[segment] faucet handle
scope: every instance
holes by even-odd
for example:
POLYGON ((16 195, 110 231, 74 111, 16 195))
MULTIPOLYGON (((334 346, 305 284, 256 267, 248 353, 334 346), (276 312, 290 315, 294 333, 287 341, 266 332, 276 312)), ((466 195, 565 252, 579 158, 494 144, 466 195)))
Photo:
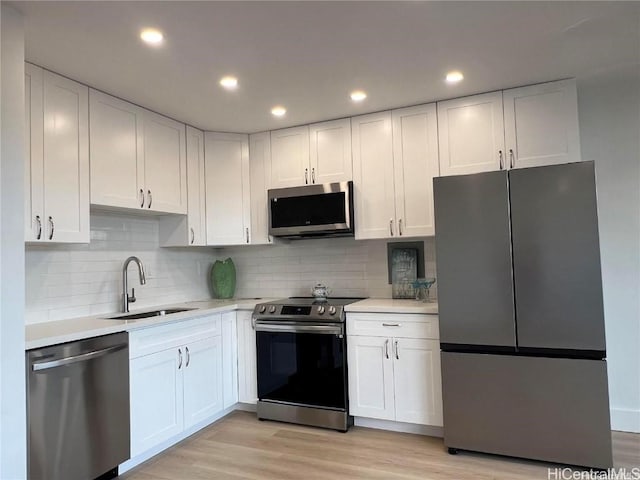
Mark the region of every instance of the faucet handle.
POLYGON ((130 295, 128 295, 128 301, 129 303, 133 303, 136 302, 135 292, 135 288, 132 288, 132 294, 130 295))

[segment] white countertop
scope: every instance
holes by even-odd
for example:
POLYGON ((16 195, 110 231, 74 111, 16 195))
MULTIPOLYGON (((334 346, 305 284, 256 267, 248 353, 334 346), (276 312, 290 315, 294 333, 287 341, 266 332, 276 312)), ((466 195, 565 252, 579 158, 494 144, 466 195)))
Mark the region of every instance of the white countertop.
POLYGON ((370 298, 344 306, 347 313, 351 312, 372 313, 404 313, 427 314, 438 314, 438 303, 426 303, 419 301, 408 299, 392 299, 370 298))
MULTIPOLYGON (((28 350, 98 336, 126 331, 130 331, 150 326, 187 320, 215 313, 234 310, 252 310, 257 303, 267 302, 276 299, 257 299, 213 299, 150 307, 129 312, 135 313, 172 308, 189 308, 193 310, 162 316, 131 320, 106 319, 125 314, 117 313, 108 313, 84 317, 48 322, 26 325, 26 338, 25 349, 28 350)), ((353 303, 345 307, 345 312, 397 313, 438 314, 437 303, 426 303, 410 300, 370 298, 353 303)))
POLYGON ((50 322, 39 323, 27 325, 25 334, 26 338, 25 349, 27 350, 98 336, 137 329, 150 326, 187 320, 214 313, 235 310, 252 310, 257 303, 268 301, 274 299, 231 299, 227 300, 213 299, 212 300, 198 301, 144 308, 129 313, 135 313, 172 308, 188 308, 195 309, 164 316, 156 316, 142 319, 130 320, 107 319, 107 318, 126 314, 120 313, 109 313, 50 322))

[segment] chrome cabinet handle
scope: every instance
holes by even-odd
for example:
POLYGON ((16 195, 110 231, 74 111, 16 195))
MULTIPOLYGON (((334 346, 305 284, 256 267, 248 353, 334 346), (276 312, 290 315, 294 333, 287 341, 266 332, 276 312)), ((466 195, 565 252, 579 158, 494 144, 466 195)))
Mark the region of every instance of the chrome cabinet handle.
POLYGON ((305 168, 305 184, 308 184, 308 168, 305 168))
POLYGON ((395 356, 398 361, 399 359, 399 353, 398 340, 396 340, 395 343, 395 356))
POLYGON ((503 170, 503 154, 502 150, 499 150, 499 166, 500 170, 503 170))
POLYGON ((54 233, 55 225, 51 215, 48 219, 50 224, 51 229, 49 237, 49 240, 52 240, 54 233))
POLYGON ((146 191, 148 192, 149 199, 148 208, 150 209, 152 205, 152 195, 150 190, 146 191))
POLYGON ((180 370, 182 366, 182 352, 180 348, 178 350, 179 356, 179 360, 178 369, 180 370))
POLYGON ((402 219, 399 219, 398 223, 399 231, 399 235, 401 236, 403 235, 402 226, 402 219))
POLYGON ((514 169, 514 154, 513 149, 509 149, 510 163, 510 168, 514 169))
POLYGON ((140 207, 143 208, 144 208, 145 199, 145 195, 143 189, 140 189, 141 203, 140 207))
POLYGON ((389 222, 390 236, 394 236, 393 223, 393 219, 391 218, 389 222))
POLYGON ((313 168, 312 167, 311 172, 312 183, 315 184, 315 168, 313 168))
POLYGON ((35 218, 37 223, 38 229, 36 237, 37 240, 40 240, 42 235, 42 224, 41 219, 39 215, 38 214, 35 218))
POLYGON ((390 358, 389 355, 388 347, 389 343, 389 339, 386 339, 385 342, 385 353, 386 359, 388 359, 390 358))
POLYGON ((382 326, 387 327, 399 327, 402 325, 398 323, 383 323, 382 326))
POLYGON ((246 231, 246 243, 249 244, 250 242, 249 229, 247 226, 246 231))
POLYGON ((190 353, 188 347, 185 347, 186 357, 186 363, 185 368, 189 366, 190 362, 190 353))
POLYGON ((193 227, 191 227, 190 230, 191 234, 191 238, 190 243, 193 244, 195 240, 195 233, 193 227))

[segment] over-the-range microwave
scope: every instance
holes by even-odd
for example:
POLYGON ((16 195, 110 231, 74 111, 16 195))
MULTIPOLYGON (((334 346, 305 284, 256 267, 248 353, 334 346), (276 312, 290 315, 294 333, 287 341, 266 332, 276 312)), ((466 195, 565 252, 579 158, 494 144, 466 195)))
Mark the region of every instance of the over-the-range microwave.
POLYGON ((298 238, 336 236, 354 236, 353 181, 348 181, 268 190, 269 234, 275 237, 298 238))

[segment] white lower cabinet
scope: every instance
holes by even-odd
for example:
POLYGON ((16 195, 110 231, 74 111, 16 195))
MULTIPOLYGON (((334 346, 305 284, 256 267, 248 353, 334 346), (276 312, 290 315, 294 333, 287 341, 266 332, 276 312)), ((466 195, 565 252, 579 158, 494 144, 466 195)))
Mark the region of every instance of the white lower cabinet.
POLYGON ((437 338, 437 317, 433 315, 352 314, 347 317, 350 414, 354 416, 442 427, 442 401, 439 342, 437 338))
POLYGON ((256 339, 256 333, 252 323, 252 311, 237 311, 237 334, 238 356, 238 400, 243 403, 257 404, 256 339))
POLYGON ((238 367, 236 313, 237 312, 233 311, 222 314, 221 324, 222 338, 223 388, 223 408, 227 408, 238 402, 238 367))
MULTIPOLYGON (((214 417, 224 410, 225 388, 224 379, 235 375, 235 359, 229 365, 224 361, 225 324, 219 313, 209 316, 177 323, 142 329, 130 333, 130 349, 131 457, 133 458, 178 436, 183 432, 214 417)), ((235 311, 231 319, 235 323, 235 311)), ((236 342, 232 336, 229 342, 236 342)), ((231 399, 234 394, 231 387, 231 399)))

